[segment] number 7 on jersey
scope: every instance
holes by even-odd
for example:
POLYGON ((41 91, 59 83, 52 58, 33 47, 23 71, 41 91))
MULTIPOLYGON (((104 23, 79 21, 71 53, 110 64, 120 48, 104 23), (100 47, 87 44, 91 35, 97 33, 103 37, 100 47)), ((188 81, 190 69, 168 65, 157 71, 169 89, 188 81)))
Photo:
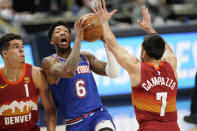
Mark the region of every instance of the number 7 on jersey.
POLYGON ((165 114, 165 109, 167 104, 166 99, 167 101, 167 92, 157 92, 156 95, 156 100, 161 100, 162 102, 162 103, 160 111, 160 116, 164 116, 165 114))

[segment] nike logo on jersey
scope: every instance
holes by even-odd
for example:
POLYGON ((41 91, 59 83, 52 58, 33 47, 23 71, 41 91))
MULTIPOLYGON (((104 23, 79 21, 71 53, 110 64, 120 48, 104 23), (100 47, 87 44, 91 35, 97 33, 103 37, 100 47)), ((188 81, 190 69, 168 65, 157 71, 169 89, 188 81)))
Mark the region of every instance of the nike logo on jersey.
POLYGON ((8 84, 7 84, 3 86, 1 84, 0 88, 2 89, 5 88, 8 84))
POLYGON ((78 66, 77 70, 78 74, 89 73, 90 73, 90 70, 88 65, 84 65, 82 66, 78 66))

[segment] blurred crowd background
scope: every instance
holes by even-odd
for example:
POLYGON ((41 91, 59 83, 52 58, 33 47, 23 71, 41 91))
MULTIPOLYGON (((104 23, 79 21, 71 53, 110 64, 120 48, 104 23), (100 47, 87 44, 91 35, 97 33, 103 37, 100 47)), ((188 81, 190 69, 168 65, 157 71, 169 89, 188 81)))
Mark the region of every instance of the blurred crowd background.
MULTIPOLYGON (((50 25, 56 21, 62 20, 68 23, 73 27, 74 23, 78 18, 84 14, 91 12, 90 6, 94 6, 94 2, 98 0, 0 0, 0 35, 4 33, 10 32, 19 33, 23 35, 30 35, 39 32, 47 30, 50 25)), ((197 0, 106 0, 107 7, 109 11, 114 9, 118 9, 118 11, 110 22, 111 26, 121 27, 134 26, 136 25, 136 20, 141 18, 141 6, 144 5, 148 7, 151 14, 152 21, 154 26, 173 25, 190 24, 197 23, 197 0)))

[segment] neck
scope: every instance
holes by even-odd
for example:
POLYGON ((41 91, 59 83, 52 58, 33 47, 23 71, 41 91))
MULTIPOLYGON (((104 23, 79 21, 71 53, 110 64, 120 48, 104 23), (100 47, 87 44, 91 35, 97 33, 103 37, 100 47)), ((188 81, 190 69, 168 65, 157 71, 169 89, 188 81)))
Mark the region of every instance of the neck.
POLYGON ((160 65, 161 60, 150 59, 146 61, 149 62, 153 64, 157 67, 160 65))
POLYGON ((147 61, 147 62, 156 63, 160 63, 162 61, 160 60, 150 59, 148 60, 147 61))
POLYGON ((71 52, 71 48, 68 49, 63 51, 57 51, 56 54, 61 57, 65 59, 67 59, 69 56, 71 52))
POLYGON ((23 71, 23 64, 25 63, 21 64, 6 64, 5 62, 5 65, 2 69, 2 71, 3 73, 7 80, 8 79, 10 81, 16 81, 20 79, 22 75, 23 71))

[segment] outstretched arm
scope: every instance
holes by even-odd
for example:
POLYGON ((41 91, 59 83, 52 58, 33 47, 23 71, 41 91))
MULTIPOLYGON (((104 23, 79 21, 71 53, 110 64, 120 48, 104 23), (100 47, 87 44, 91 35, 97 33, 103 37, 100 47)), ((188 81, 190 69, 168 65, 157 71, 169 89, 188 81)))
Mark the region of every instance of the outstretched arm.
POLYGON ((50 131, 55 131, 56 125, 56 109, 54 104, 52 98, 51 92, 48 86, 48 84, 45 76, 44 71, 37 67, 33 66, 32 69, 32 77, 35 84, 36 88, 38 88, 41 101, 45 111, 45 119, 47 127, 47 130, 50 131))
POLYGON ((138 70, 140 66, 140 61, 134 56, 129 54, 123 47, 119 46, 114 35, 111 30, 109 24, 109 20, 117 10, 114 10, 110 13, 109 14, 106 8, 105 1, 103 0, 99 0, 99 5, 95 3, 96 5, 96 7, 92 9, 97 17, 98 17, 102 25, 103 35, 104 40, 107 45, 107 46, 109 49, 114 55, 118 63, 129 72, 133 72, 138 71, 138 70), (137 67, 137 71, 136 69, 137 67))
POLYGON ((112 78, 115 78, 119 76, 120 74, 120 68, 114 56, 110 50, 109 50, 107 45, 104 41, 104 47, 106 52, 107 58, 107 64, 105 68, 105 71, 107 75, 108 76, 112 78))
MULTIPOLYGON (((147 32, 148 33, 157 33, 152 26, 150 15, 148 11, 148 8, 145 8, 143 5, 142 10, 143 21, 138 20, 137 22, 143 30, 147 32)), ((172 68, 173 68, 174 72, 176 72, 177 64, 177 60, 175 55, 172 49, 166 41, 165 43, 165 51, 163 57, 161 59, 162 61, 166 61, 171 64, 172 68)))
MULTIPOLYGON (((166 62, 170 63, 174 71, 175 72, 176 72, 177 66, 177 59, 172 49, 168 43, 165 43, 165 51, 163 57, 161 59, 162 61, 166 61, 166 62)), ((177 78, 177 75, 176 76, 177 78)))

